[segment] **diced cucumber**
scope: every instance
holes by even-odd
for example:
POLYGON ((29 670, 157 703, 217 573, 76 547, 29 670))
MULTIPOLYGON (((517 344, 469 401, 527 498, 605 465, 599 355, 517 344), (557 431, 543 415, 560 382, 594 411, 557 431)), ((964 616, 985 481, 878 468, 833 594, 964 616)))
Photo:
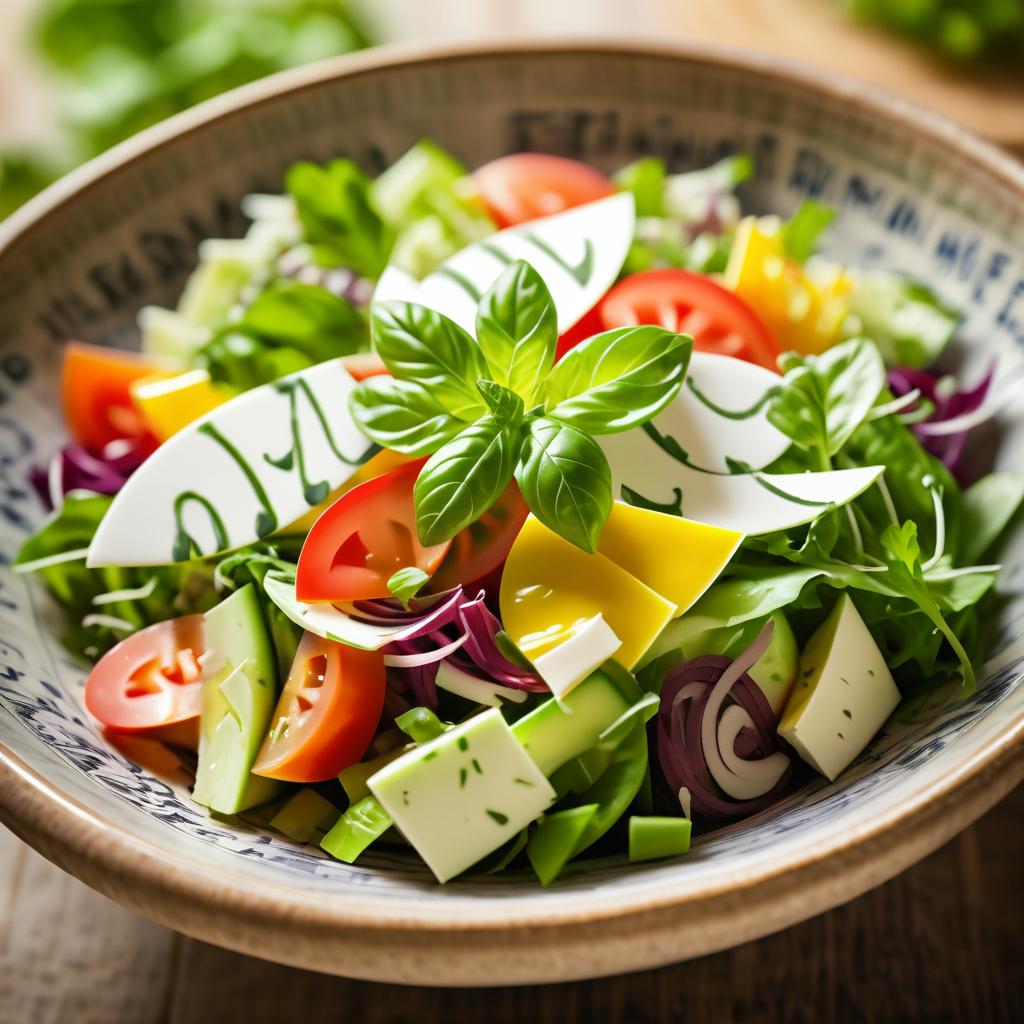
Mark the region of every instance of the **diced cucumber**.
POLYGON ((291 797, 281 810, 269 821, 270 826, 297 842, 306 843, 318 829, 330 829, 340 816, 337 808, 313 789, 306 786, 291 797))

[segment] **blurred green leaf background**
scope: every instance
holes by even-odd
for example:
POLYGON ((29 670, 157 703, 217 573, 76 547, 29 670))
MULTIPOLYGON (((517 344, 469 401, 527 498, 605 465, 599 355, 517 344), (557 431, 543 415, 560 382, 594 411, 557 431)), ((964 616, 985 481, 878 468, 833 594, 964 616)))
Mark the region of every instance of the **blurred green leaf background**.
POLYGON ((0 150, 0 219, 66 171, 142 129, 196 103, 270 73, 332 55, 342 54, 370 45, 367 36, 344 0, 47 0, 40 7, 27 43, 50 69, 56 81, 60 133, 55 143, 0 150))

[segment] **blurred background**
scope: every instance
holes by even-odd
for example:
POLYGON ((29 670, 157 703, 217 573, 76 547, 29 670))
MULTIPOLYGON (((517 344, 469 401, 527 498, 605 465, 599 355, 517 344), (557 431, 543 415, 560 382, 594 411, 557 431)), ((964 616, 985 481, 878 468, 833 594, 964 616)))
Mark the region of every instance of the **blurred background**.
POLYGON ((1024 0, 553 0, 178 0, 1 0, 0 5, 0 218, 6 215, 57 176, 127 136, 197 102, 277 70, 384 42, 463 42, 572 35, 612 39, 693 40, 755 48, 787 58, 797 58, 878 83, 944 113, 1024 156, 1024 0))

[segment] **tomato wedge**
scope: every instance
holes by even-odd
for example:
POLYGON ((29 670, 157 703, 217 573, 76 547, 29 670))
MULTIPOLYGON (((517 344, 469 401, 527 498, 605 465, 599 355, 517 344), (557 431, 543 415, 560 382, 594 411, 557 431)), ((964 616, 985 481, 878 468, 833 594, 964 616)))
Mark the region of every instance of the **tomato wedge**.
POLYGON ((398 467, 345 493, 322 514, 310 530, 299 557, 296 575, 296 595, 300 601, 329 602, 389 597, 388 580, 399 569, 415 565, 430 576, 438 567, 449 549, 451 541, 427 547, 421 544, 417 533, 413 489, 416 479, 425 460, 420 459, 398 467))
POLYGON ((284 781, 311 782, 327 780, 361 759, 373 737, 383 708, 385 688, 385 672, 382 655, 377 652, 359 650, 306 633, 301 641, 272 720, 273 724, 258 754, 252 770, 255 774, 284 781))
POLYGON ((91 671, 86 682, 84 698, 87 710, 106 727, 120 731, 133 732, 162 729, 199 718, 202 700, 202 673, 199 660, 206 648, 203 615, 190 615, 149 626, 123 640, 104 655, 91 671))
POLYGON ((562 358, 567 351, 596 334, 602 333, 605 329, 599 310, 599 305, 591 308, 576 324, 569 328, 559 337, 556 348, 555 357, 556 362, 562 358))
POLYGON ((605 329, 645 324, 656 324, 694 337, 695 350, 739 358, 774 370, 781 350, 761 319, 748 304, 707 276, 675 268, 664 268, 641 272, 626 278, 611 289, 599 305, 599 313, 605 329))
POLYGON ((482 580, 503 563, 529 512, 517 484, 512 482, 495 504, 478 520, 461 531, 453 538, 449 552, 430 581, 430 590, 437 592, 462 584, 470 584, 482 580))
POLYGON ((168 376, 163 367, 136 354, 71 341, 65 348, 61 379, 61 399, 66 423, 74 439, 91 452, 99 455, 109 442, 126 438, 140 443, 147 452, 157 446, 157 440, 150 433, 134 405, 130 389, 132 383, 153 375, 168 376))
POLYGON ((609 179, 594 168, 567 158, 535 153, 520 153, 493 160, 473 172, 471 179, 490 216, 503 228, 561 212, 614 194, 615 188, 609 179))
POLYGON ((373 376, 390 375, 391 371, 375 351, 357 353, 343 358, 342 362, 344 367, 356 381, 361 381, 373 376))

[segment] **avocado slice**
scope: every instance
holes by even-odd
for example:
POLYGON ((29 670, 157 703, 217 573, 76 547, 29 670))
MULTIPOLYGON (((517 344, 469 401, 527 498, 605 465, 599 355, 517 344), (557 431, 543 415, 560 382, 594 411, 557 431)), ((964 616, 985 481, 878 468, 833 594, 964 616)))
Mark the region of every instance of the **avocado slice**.
POLYGON ((221 814, 233 814, 275 798, 284 786, 281 782, 252 775, 251 769, 271 719, 277 696, 277 676, 275 661, 255 587, 247 583, 206 614, 206 641, 215 663, 204 683, 197 772, 193 800, 221 814))

